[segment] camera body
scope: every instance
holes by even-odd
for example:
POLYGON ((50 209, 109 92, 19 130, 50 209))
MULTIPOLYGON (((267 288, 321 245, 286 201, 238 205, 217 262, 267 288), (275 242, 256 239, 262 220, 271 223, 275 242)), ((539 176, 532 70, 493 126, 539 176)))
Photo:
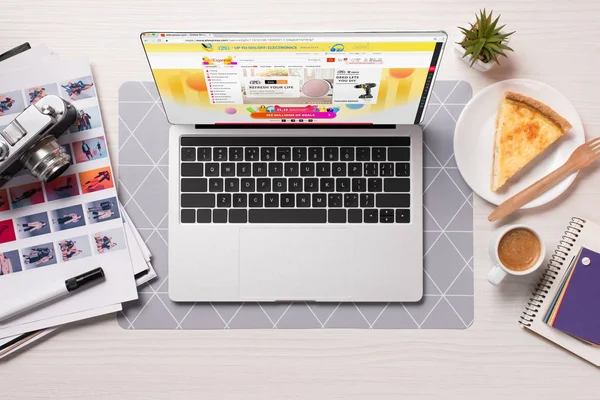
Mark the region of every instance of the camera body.
POLYGON ((77 116, 77 111, 70 103, 54 95, 47 95, 28 107, 0 132, 0 187, 10 180, 24 167, 28 168, 32 175, 45 182, 51 181, 61 175, 70 166, 70 157, 62 146, 58 144, 57 139, 75 123, 77 116))

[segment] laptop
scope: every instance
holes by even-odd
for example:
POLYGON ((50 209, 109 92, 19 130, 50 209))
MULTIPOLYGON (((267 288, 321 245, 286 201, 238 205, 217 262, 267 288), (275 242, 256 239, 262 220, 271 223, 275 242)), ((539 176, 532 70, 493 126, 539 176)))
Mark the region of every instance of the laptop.
POLYGON ((171 128, 169 143, 169 279, 169 297, 175 301, 232 301, 411 302, 423 298, 422 131, 418 124, 422 122, 447 36, 443 31, 432 32, 226 33, 174 32, 145 32, 140 36, 171 128))

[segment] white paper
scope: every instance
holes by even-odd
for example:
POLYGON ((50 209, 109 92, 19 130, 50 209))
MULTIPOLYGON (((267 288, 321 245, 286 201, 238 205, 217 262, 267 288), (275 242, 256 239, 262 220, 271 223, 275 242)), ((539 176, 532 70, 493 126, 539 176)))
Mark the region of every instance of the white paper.
MULTIPOLYGON (((59 325, 55 327, 47 328, 41 331, 37 334, 24 339, 15 346, 13 346, 9 349, 0 350, 0 359, 1 359, 15 352, 28 346, 47 335, 60 328, 59 325)), ((94 310, 90 310, 74 314, 77 319, 74 321, 82 320, 98 316, 117 312, 123 309, 120 303, 113 305, 105 306, 94 310)), ((0 339, 0 347, 8 342, 21 335, 16 335, 8 338, 0 339)))
POLYGON ((29 68, 33 66, 37 66, 42 63, 58 60, 58 55, 52 54, 45 44, 39 44, 41 45, 32 46, 31 49, 25 51, 0 62, 0 73, 6 73, 15 70, 29 68))
POLYGON ((103 267, 106 277, 103 283, 77 292, 54 304, 42 308, 0 325, 0 338, 74 321, 76 313, 136 299, 137 294, 121 216, 117 202, 113 176, 91 70, 86 60, 49 62, 40 68, 11 72, 0 76, 0 101, 7 96, 16 100, 0 114, 0 127, 10 122, 30 101, 46 94, 57 94, 67 99, 79 110, 83 110, 88 118, 82 118, 72 133, 65 133, 59 140, 71 150, 75 163, 61 177, 49 184, 42 185, 34 178, 26 174, 15 177, 0 191, 0 252, 9 263, 0 263, 5 275, 0 275, 0 301, 14 301, 50 281, 63 281, 98 266, 103 267), (22 200, 23 196, 30 193, 29 187, 40 188, 35 194, 22 200), (12 273, 6 274, 7 264, 12 273))

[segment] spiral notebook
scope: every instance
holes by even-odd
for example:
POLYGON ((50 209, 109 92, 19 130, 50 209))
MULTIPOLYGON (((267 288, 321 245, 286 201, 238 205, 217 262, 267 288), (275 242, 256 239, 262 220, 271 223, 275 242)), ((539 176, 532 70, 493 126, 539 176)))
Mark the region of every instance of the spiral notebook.
POLYGON ((578 254, 580 248, 583 247, 600 252, 600 226, 588 220, 577 217, 573 217, 566 228, 546 268, 545 272, 537 285, 532 297, 523 312, 519 322, 523 327, 538 334, 600 368, 600 347, 593 346, 550 326, 546 323, 545 318, 559 290, 569 266, 578 254))

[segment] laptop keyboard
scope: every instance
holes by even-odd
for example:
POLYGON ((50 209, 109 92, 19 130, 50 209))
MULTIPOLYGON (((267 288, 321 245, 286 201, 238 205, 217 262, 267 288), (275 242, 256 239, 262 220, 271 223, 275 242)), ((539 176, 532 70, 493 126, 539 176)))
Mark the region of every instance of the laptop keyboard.
POLYGON ((341 138, 297 137, 260 138, 254 137, 182 137, 180 151, 180 172, 181 210, 180 219, 182 223, 259 223, 314 223, 410 223, 410 137, 347 137, 341 138))

